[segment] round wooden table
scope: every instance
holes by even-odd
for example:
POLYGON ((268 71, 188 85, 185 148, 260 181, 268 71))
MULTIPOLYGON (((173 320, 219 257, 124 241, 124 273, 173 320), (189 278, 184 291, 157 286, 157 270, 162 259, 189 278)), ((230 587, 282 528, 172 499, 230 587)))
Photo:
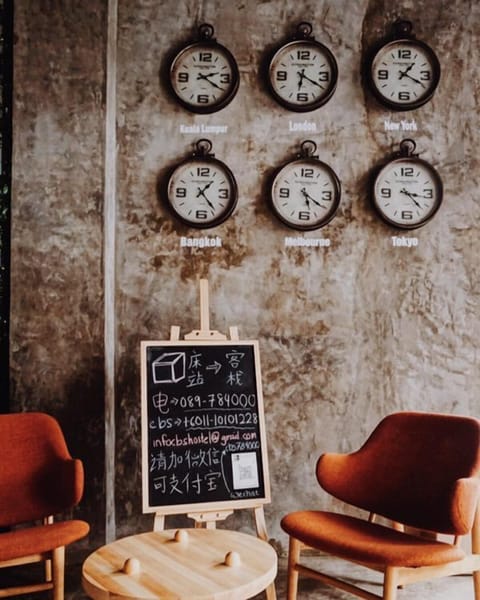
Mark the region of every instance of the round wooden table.
POLYGON ((230 530, 198 528, 149 532, 124 538, 99 548, 85 560, 82 570, 82 585, 87 595, 95 600, 120 599, 131 600, 135 599, 202 600, 245 600, 264 590, 274 581, 277 571, 277 555, 273 548, 266 542, 254 536, 230 530))

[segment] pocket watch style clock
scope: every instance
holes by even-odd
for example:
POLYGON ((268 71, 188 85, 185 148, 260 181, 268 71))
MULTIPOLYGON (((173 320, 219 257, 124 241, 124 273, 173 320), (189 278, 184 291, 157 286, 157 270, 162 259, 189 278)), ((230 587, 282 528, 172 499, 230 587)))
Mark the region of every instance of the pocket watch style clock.
POLYGON ((276 173, 271 184, 270 193, 271 207, 275 215, 286 225, 297 230, 313 230, 324 226, 333 218, 340 203, 341 189, 340 181, 331 167, 321 161, 314 154, 318 146, 312 140, 306 140, 301 145, 300 152, 295 160, 290 161, 283 165, 276 173))
POLYGON ((234 98, 239 86, 239 73, 237 64, 233 56, 227 48, 217 42, 213 37, 214 29, 210 24, 202 24, 199 28, 198 40, 182 48, 173 59, 170 65, 169 78, 171 88, 177 100, 182 106, 195 113, 212 113, 223 108, 234 98))
POLYGON ((374 179, 372 193, 373 205, 380 216, 386 223, 401 229, 414 229, 425 225, 437 212, 442 202, 443 194, 443 188, 441 180, 438 174, 431 164, 421 159, 414 153, 416 145, 412 139, 405 139, 400 144, 400 150, 394 158, 381 167, 374 179))
POLYGON ((415 109, 421 106, 431 99, 438 85, 440 77, 440 64, 434 51, 425 43, 416 39, 412 33, 412 25, 409 21, 399 20, 394 25, 394 38, 382 44, 372 54, 367 62, 367 80, 376 98, 384 105, 392 109, 401 111, 415 109))
POLYGON ((198 228, 209 228, 218 225, 224 221, 232 214, 237 202, 237 185, 233 174, 226 164, 216 158, 210 152, 213 144, 207 139, 201 139, 196 144, 196 148, 192 155, 175 167, 168 179, 166 195, 169 208, 180 221, 187 225, 198 228))
POLYGON ((338 76, 338 70, 335 58, 330 50, 311 36, 312 24, 303 21, 297 27, 296 34, 290 41, 278 48, 271 58, 268 69, 268 83, 273 98, 282 106, 292 111, 303 112, 315 110, 327 102, 332 96, 336 87, 338 76))

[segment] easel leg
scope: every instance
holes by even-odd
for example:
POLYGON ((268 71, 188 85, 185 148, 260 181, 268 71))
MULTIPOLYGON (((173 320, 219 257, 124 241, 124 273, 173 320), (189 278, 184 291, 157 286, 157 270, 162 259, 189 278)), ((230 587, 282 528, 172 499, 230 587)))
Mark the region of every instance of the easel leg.
POLYGON ((275 586, 273 582, 266 588, 266 596, 267 600, 277 600, 277 598, 275 586))
POLYGON ((163 531, 165 527, 165 515, 158 513, 156 513, 154 518, 154 522, 153 531, 163 531))
POLYGON ((254 507, 255 524, 256 526, 257 536, 264 541, 268 541, 268 536, 266 526, 266 524, 263 507, 264 506, 254 507))

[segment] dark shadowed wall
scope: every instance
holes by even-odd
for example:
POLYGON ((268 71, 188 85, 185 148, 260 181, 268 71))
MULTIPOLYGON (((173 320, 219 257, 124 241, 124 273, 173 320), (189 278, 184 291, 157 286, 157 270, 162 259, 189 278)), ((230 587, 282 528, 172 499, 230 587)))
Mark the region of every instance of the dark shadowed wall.
MULTIPOLYGON (((273 503, 266 509, 269 535, 285 548, 278 521, 285 512, 300 507, 327 506, 330 501, 318 489, 312 472, 320 451, 355 449, 380 418, 394 410, 429 410, 478 415, 480 266, 479 137, 479 4, 470 0, 272 1, 185 1, 119 0, 115 65, 107 60, 108 11, 105 1, 16 1, 11 343, 13 410, 43 409, 60 417, 73 452, 85 460, 88 486, 80 511, 92 524, 91 545, 102 543, 107 516, 113 515, 115 536, 151 527, 151 518, 141 515, 139 345, 141 339, 167 339, 171 325, 180 325, 183 334, 198 327, 198 278, 209 278, 212 328, 227 332, 229 325, 238 325, 241 337, 260 341, 273 503), (398 113, 377 104, 360 77, 362 55, 400 17, 412 20, 416 34, 436 50, 442 66, 441 83, 431 102, 416 110, 398 113), (402 233, 383 224, 370 207, 368 182, 371 170, 393 152, 404 137, 414 137, 422 157, 433 164, 443 179, 445 200, 437 216, 422 229, 402 233), (217 228, 201 232, 177 223, 166 209, 159 187, 169 168, 187 156, 198 137, 210 137, 214 153, 234 170, 240 197, 233 216, 217 228), (290 35, 299 21, 311 21, 315 37, 335 52, 340 77, 334 98, 320 109, 302 115, 286 111, 269 97, 260 66, 270 51, 290 35), (193 115, 178 105, 169 94, 162 73, 171 49, 190 40, 201 22, 213 23, 217 39, 229 47, 240 68, 240 88, 232 104, 212 115, 193 115), (334 167, 343 185, 339 213, 324 229, 298 234, 279 223, 267 207, 267 182, 275 168, 293 156, 304 139, 316 140, 320 158, 334 167), (104 244, 105 240, 104 179, 106 136, 116 134, 114 209, 114 335, 104 335, 104 244), (106 128, 105 90, 108 72, 117 74, 114 94, 115 132, 106 128), (195 237, 219 236, 222 247, 180 247, 181 236, 195 237), (285 247, 286 236, 329 239, 328 247, 285 247), (115 390, 104 395, 105 354, 113 348, 115 390), (105 476, 114 493, 105 496, 104 450, 116 460, 105 476), (104 434, 105 412, 115 418, 115 436, 104 434), (224 133, 194 134, 187 131, 220 125, 224 133), (415 246, 399 246, 394 235, 416 240, 415 246), (310 132, 297 131, 306 122, 310 132)), ((249 527, 244 517, 235 526, 249 527)))

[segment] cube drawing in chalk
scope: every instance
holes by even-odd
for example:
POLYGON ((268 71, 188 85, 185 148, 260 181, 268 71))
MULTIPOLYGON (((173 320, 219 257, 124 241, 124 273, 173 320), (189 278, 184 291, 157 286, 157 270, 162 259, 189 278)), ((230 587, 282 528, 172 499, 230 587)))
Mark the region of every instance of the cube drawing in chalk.
POLYGON ((185 371, 186 357, 184 352, 171 352, 169 353, 164 353, 159 357, 153 361, 152 366, 153 381, 155 384, 160 383, 175 383, 185 378, 185 371))

